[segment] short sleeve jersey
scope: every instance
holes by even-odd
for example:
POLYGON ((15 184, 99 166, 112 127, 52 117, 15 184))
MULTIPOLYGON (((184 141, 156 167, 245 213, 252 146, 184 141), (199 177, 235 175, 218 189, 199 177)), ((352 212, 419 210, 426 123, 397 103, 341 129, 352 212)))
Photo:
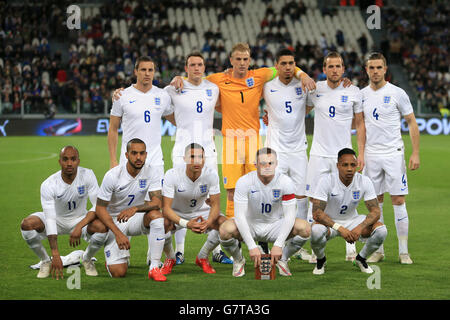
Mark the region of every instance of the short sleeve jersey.
POLYGON ((214 111, 219 94, 219 88, 214 84, 207 80, 203 80, 199 86, 191 84, 188 80, 183 80, 184 85, 181 91, 177 93, 173 86, 167 86, 164 90, 168 93, 171 98, 172 103, 172 107, 174 114, 177 128, 174 149, 174 156, 183 156, 185 147, 190 143, 195 142, 203 146, 205 150, 214 149, 213 132, 214 111))
POLYGON ((341 181, 337 172, 335 172, 330 174, 324 175, 321 178, 314 194, 313 198, 327 202, 325 212, 331 219, 340 221, 345 220, 349 220, 353 218, 357 215, 356 209, 361 199, 366 201, 374 199, 377 197, 373 184, 369 178, 358 173, 355 173, 352 183, 348 186, 345 186, 341 181))
POLYGON ((157 171, 150 165, 145 165, 135 177, 133 177, 129 174, 125 164, 122 164, 110 169, 105 175, 98 194, 98 198, 109 202, 107 210, 112 217, 116 217, 120 212, 131 207, 141 205, 150 200, 147 192, 161 190, 161 180, 157 171))
POLYGON ((264 83, 270 80, 274 77, 274 71, 269 68, 258 68, 260 69, 249 70, 245 78, 241 79, 234 78, 231 74, 221 73, 210 74, 206 79, 216 84, 220 90, 220 94, 219 98, 222 112, 222 134, 226 136, 229 129, 228 135, 233 134, 234 131, 240 129, 247 133, 247 135, 258 135, 260 127, 259 106, 264 83))
POLYGON ((266 142, 266 146, 273 148, 278 152, 293 152, 302 151, 307 149, 307 141, 305 133, 305 112, 308 93, 303 91, 300 80, 293 78, 290 83, 286 85, 280 81, 279 76, 264 85, 263 96, 268 108, 268 115, 269 121, 266 142))
POLYGON ((363 97, 363 106, 366 130, 366 141, 365 152, 368 154, 385 154, 403 152, 404 144, 401 135, 401 117, 413 113, 413 109, 409 97, 403 89, 389 83, 386 83, 383 87, 375 91, 369 85, 361 90, 363 97))
POLYGON ((328 86, 327 81, 321 81, 316 83, 316 89, 314 93, 310 95, 310 102, 306 105, 314 105, 314 129, 313 138, 310 155, 335 158, 340 150, 344 148, 352 148, 351 137, 351 126, 354 113, 362 113, 362 107, 361 103, 362 97, 359 88, 352 85, 348 88, 344 88, 342 82, 337 88, 332 89, 328 86))
POLYGON ((220 193, 219 177, 216 171, 205 166, 203 167, 201 175, 193 182, 186 174, 186 167, 178 167, 170 169, 165 174, 162 193, 164 197, 173 198, 172 208, 177 211, 184 213, 189 213, 194 212, 203 206, 207 198, 208 194, 213 195, 220 193))
POLYGON ((134 138, 139 138, 145 142, 148 155, 148 161, 155 165, 164 165, 161 144, 161 118, 172 113, 171 107, 171 100, 166 91, 155 86, 145 93, 137 89, 132 85, 124 90, 119 100, 114 101, 111 111, 111 115, 121 117, 123 134, 121 147, 120 162, 125 164, 126 160, 125 155, 127 142, 134 138))

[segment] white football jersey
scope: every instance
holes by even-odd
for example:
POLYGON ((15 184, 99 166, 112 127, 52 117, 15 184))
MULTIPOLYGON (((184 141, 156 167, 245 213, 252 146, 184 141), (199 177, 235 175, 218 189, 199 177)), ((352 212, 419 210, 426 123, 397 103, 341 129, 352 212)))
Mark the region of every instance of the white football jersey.
POLYGON ((352 183, 347 187, 341 182, 338 171, 333 173, 322 176, 314 193, 313 198, 327 202, 325 212, 332 220, 349 220, 353 218, 357 215, 356 209, 361 199, 366 201, 374 199, 377 197, 373 184, 367 176, 364 176, 357 172, 354 175, 352 183))
POLYGON ((266 147, 272 148, 278 152, 293 152, 302 151, 307 149, 307 141, 305 133, 305 116, 306 104, 308 93, 303 91, 301 85, 301 81, 295 78, 287 85, 281 82, 278 77, 264 84, 263 96, 268 108, 268 117, 269 121, 265 144, 266 147))
POLYGON ((98 198, 109 202, 107 209, 108 213, 113 217, 115 217, 122 211, 131 207, 141 205, 150 200, 148 193, 154 191, 161 190, 161 181, 157 170, 156 170, 150 165, 145 165, 134 178, 129 174, 125 164, 121 164, 106 172, 98 194, 98 198))
MULTIPOLYGON (((55 219, 57 224, 68 224, 77 218, 84 216, 87 212, 87 202, 88 196, 93 208, 90 210, 95 210, 97 196, 99 189, 97 180, 94 172, 90 169, 84 168, 79 166, 77 170, 77 174, 74 180, 70 185, 63 181, 61 174, 61 170, 53 174, 42 183, 40 188, 41 202, 44 214, 48 217, 55 219)), ((46 228, 47 234, 57 234, 55 223, 50 223, 46 228)))
POLYGON ((319 81, 316 85, 315 93, 310 95, 310 103, 306 105, 314 105, 314 132, 310 155, 314 155, 324 157, 331 157, 336 158, 339 151, 344 148, 352 148, 351 135, 351 126, 354 113, 359 113, 363 111, 361 103, 362 97, 359 88, 352 85, 344 89, 342 82, 337 88, 332 89, 328 86, 327 81, 319 81))
POLYGON ((256 223, 272 223, 281 219, 284 217, 282 205, 282 201, 295 201, 295 187, 291 178, 277 171, 274 177, 270 183, 265 186, 257 176, 257 171, 253 171, 239 178, 237 182, 234 195, 234 202, 248 203, 247 220, 249 225, 256 223))
POLYGON ((194 142, 203 146, 206 155, 210 156, 215 148, 213 137, 214 135, 213 126, 215 107, 219 94, 219 87, 208 80, 202 80, 201 84, 197 86, 183 79, 184 87, 180 92, 176 92, 175 88, 170 85, 164 88, 169 95, 172 101, 172 109, 174 113, 177 128, 173 156, 184 156, 185 147, 189 144, 194 142))
POLYGON ((161 144, 161 118, 172 113, 170 105, 172 101, 166 91, 155 86, 145 93, 137 89, 132 85, 123 91, 120 99, 114 101, 111 111, 111 115, 121 117, 122 132, 123 130, 120 158, 120 163, 126 163, 126 159, 125 155, 127 142, 134 138, 138 138, 145 142, 148 155, 147 158, 152 165, 164 165, 161 144))
POLYGON ((371 154, 385 154, 390 153, 403 152, 404 144, 401 135, 401 117, 413 113, 413 109, 409 97, 403 89, 386 82, 386 85, 375 91, 369 85, 361 90, 363 97, 363 106, 366 130, 366 139, 365 152, 371 154))
POLYGON ((208 195, 215 195, 220 193, 219 177, 216 171, 205 166, 203 167, 201 175, 193 182, 186 174, 186 167, 178 167, 170 169, 166 173, 164 179, 162 193, 163 197, 173 198, 172 208, 177 211, 183 213, 189 213, 197 211, 203 206, 208 195))

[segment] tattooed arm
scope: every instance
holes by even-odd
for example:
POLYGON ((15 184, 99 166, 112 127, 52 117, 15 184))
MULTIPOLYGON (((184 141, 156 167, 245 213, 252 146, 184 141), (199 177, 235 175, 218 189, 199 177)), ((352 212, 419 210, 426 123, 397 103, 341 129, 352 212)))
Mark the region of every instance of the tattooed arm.
POLYGON ((161 190, 158 190, 154 191, 150 191, 149 194, 151 201, 145 201, 145 203, 141 205, 131 207, 121 211, 117 218, 118 222, 125 222, 129 219, 137 212, 147 212, 155 210, 160 210, 161 208, 162 199, 161 190))
POLYGON ((375 198, 364 202, 369 212, 367 215, 365 220, 352 230, 353 235, 358 238, 363 234, 364 237, 369 236, 371 232, 372 228, 373 225, 379 220, 380 216, 380 211, 377 198, 375 198))
POLYGON ((316 199, 312 199, 313 207, 312 211, 313 215, 313 218, 316 222, 324 225, 331 228, 334 224, 334 222, 324 211, 328 202, 316 199))
POLYGON ((95 213, 98 219, 110 230, 114 233, 119 249, 124 249, 128 250, 130 247, 130 243, 128 239, 120 230, 116 225, 113 220, 110 214, 108 213, 107 208, 109 201, 107 201, 97 198, 96 209, 95 213))
MULTIPOLYGON (((324 225, 329 228, 332 228, 335 223, 324 211, 326 207, 327 202, 321 200, 313 199, 313 219, 318 223, 324 225)), ((340 234, 347 242, 352 243, 357 240, 354 236, 349 230, 342 226, 340 226, 337 230, 340 234)))

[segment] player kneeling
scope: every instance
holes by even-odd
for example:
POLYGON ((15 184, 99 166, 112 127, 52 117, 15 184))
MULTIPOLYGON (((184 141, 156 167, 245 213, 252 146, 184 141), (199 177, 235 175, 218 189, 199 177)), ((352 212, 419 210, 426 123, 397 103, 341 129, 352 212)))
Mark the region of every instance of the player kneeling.
POLYGON ((240 277, 245 274, 244 268, 245 260, 237 242, 244 240, 248 248, 250 257, 254 263, 255 268, 261 265, 261 253, 254 241, 273 242, 273 246, 270 252, 272 265, 277 265, 281 276, 292 276, 287 263, 288 259, 301 248, 310 237, 310 225, 304 220, 296 218, 296 204, 294 183, 289 177, 275 170, 277 163, 277 154, 272 148, 261 148, 256 155, 256 170, 241 177, 237 182, 234 197, 234 218, 225 221, 220 227, 220 240, 223 248, 230 253, 234 260, 233 267, 233 276, 240 277))
POLYGON ((366 243, 353 262, 365 273, 374 273, 365 260, 382 245, 387 235, 386 226, 379 221, 380 211, 373 184, 369 178, 356 172, 357 168, 357 162, 356 153, 351 149, 345 148, 339 151, 337 164, 338 172, 329 174, 321 178, 313 198, 313 217, 315 221, 311 231, 311 246, 317 257, 317 264, 312 273, 318 275, 324 274, 324 268, 326 260, 325 253, 325 248, 327 241, 339 235, 349 243, 353 243, 358 240, 366 243), (356 208, 363 197, 368 211, 368 215, 358 215, 356 208))
POLYGON ((172 244, 171 237, 172 233, 182 228, 186 228, 191 230, 196 233, 208 233, 207 240, 196 257, 195 263, 202 268, 205 273, 211 274, 216 272, 211 266, 208 259, 209 254, 219 245, 219 240, 218 229, 220 224, 224 222, 227 218, 220 214, 220 192, 219 177, 216 171, 204 166, 205 162, 205 157, 204 148, 200 145, 196 143, 191 143, 186 147, 184 159, 186 163, 186 167, 176 167, 167 171, 164 178, 163 191, 163 214, 171 223, 166 234, 166 239, 164 250, 166 257, 164 264, 161 270, 163 274, 170 274, 174 265, 176 264, 176 259, 172 244), (210 206, 205 204, 208 194, 210 195, 210 206))

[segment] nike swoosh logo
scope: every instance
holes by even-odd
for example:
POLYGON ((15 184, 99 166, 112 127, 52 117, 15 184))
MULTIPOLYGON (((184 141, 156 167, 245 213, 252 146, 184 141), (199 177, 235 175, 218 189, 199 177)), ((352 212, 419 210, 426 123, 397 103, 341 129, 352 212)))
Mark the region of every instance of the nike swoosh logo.
POLYGON ((332 194, 331 192, 331 196, 337 196, 339 194, 332 194))
POLYGON ((399 221, 406 219, 408 217, 404 217, 402 218, 396 220, 399 221))
POLYGON ((64 195, 58 195, 56 196, 58 199, 62 197, 64 195))
POLYGON ((187 190, 183 190, 177 189, 178 192, 185 192, 187 190))
POLYGON ((405 188, 401 188, 401 191, 405 191, 407 188, 406 186, 405 188))
POLYGON ((119 191, 121 191, 125 189, 125 187, 121 187, 120 189, 119 187, 119 191))
POLYGON ((251 190, 251 193, 255 193, 259 191, 258 190, 251 190))
POLYGON ((128 102, 131 104, 137 101, 135 100, 131 101, 128 102))
POLYGON ((277 92, 279 90, 272 90, 271 88, 270 92, 277 92))
POLYGON ((156 240, 158 241, 165 240, 165 238, 157 238, 156 240))

